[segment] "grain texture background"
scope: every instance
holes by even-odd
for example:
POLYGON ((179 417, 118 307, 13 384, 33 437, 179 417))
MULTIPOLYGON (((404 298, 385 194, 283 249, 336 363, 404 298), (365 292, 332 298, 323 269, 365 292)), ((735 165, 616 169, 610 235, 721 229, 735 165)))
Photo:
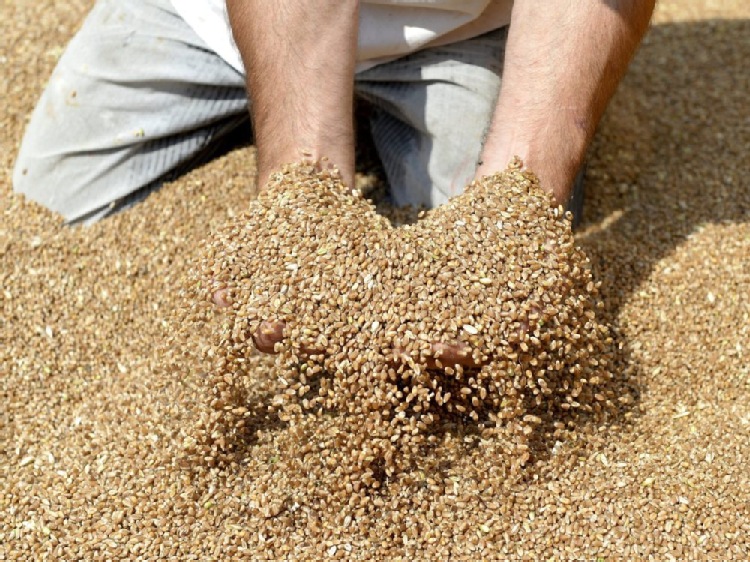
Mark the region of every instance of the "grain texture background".
MULTIPOLYGON (((307 528, 284 534, 282 526, 258 514, 257 496, 264 481, 278 491, 283 475, 274 474, 275 446, 284 442, 283 429, 257 409, 259 440, 248 444, 247 456, 230 466, 183 467, 185 433, 205 401, 198 384, 165 371, 161 346, 180 280, 205 235, 245 207, 252 196, 253 147, 240 147, 163 188, 138 207, 87 229, 67 229, 59 219, 11 194, 10 171, 27 118, 56 61, 91 3, 80 1, 37 2, 3 0, 0 22, 0 147, 0 281, 0 559, 196 559, 263 558, 428 559, 441 553, 455 559, 568 558, 746 559, 750 553, 750 308, 750 186, 749 177, 750 5, 743 0, 660 1, 652 29, 606 115, 591 151, 585 221, 576 238, 591 259, 610 321, 624 334, 623 350, 635 374, 636 396, 619 420, 582 431, 527 469, 523 478, 497 484, 494 493, 476 491, 472 465, 457 466, 454 495, 422 505, 424 516, 392 510, 370 526, 372 538, 358 527, 311 539, 307 528)), ((268 389, 261 382, 252 389, 258 405, 268 389)), ((258 373, 272 372, 272 362, 258 359, 258 373)))

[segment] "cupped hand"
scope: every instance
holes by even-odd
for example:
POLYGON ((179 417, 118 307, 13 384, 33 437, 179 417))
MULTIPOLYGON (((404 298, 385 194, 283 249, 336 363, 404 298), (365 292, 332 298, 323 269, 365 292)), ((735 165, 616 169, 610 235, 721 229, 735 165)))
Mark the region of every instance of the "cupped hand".
MULTIPOLYGON (((337 339, 344 342, 370 315, 388 319, 372 343, 396 363, 420 364, 429 368, 479 367, 497 352, 510 352, 521 343, 542 324, 538 298, 531 298, 532 289, 518 291, 513 281, 533 271, 554 273, 557 251, 538 236, 539 228, 531 228, 528 233, 511 221, 496 220, 500 214, 487 210, 514 204, 502 191, 481 190, 455 198, 410 228, 394 229, 369 204, 337 187, 320 189, 316 182, 303 197, 298 192, 275 192, 258 203, 238 230, 243 240, 226 251, 211 272, 214 282, 210 289, 213 302, 218 308, 231 309, 245 326, 252 320, 254 345, 260 352, 274 353, 290 334, 286 322, 295 317, 294 302, 316 304, 299 309, 298 321, 309 328, 329 321, 344 326, 337 339), (219 283, 222 279, 237 283, 237 295, 219 283), (357 319, 358 307, 365 306, 366 317, 357 319), (253 291, 274 285, 270 294, 253 291), (429 326, 428 318, 435 318, 436 326, 429 326), (347 284, 341 285, 342 276, 348 278, 347 284), (500 341, 502 350, 494 349, 500 341)), ((322 355, 327 345, 299 349, 303 354, 322 355)), ((521 210, 523 221, 537 221, 537 211, 521 210)), ((307 181, 307 177, 290 176, 288 180, 307 181)))

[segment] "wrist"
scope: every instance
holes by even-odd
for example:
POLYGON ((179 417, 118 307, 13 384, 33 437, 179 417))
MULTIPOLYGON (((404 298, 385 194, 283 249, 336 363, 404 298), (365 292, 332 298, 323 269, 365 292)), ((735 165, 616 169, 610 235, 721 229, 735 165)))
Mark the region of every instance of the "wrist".
POLYGON ((348 147, 338 147, 334 149, 326 149, 306 147, 300 143, 283 149, 276 150, 270 149, 258 142, 257 163, 257 186, 260 191, 265 189, 272 174, 282 169, 285 165, 301 161, 313 163, 318 170, 327 169, 337 169, 341 175, 343 183, 350 187, 354 187, 354 152, 353 143, 348 147))
POLYGON ((554 131, 547 125, 538 128, 526 126, 516 131, 511 127, 494 135, 491 128, 484 146, 476 173, 476 178, 505 170, 510 162, 517 156, 522 160, 524 169, 531 171, 539 178, 541 187, 553 195, 556 204, 565 205, 570 197, 574 179, 583 161, 588 143, 588 137, 585 131, 573 124, 554 131))

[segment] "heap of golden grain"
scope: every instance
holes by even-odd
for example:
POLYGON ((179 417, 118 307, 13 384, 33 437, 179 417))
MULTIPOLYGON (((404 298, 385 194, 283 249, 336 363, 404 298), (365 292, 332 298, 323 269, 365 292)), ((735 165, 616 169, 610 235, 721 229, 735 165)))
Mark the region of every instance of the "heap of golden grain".
POLYGON ((270 407, 299 434, 299 440, 280 456, 286 471, 301 478, 299 493, 311 492, 305 503, 333 510, 369 505, 372 491, 435 462, 427 453, 450 424, 470 424, 481 438, 498 442, 518 467, 529 459, 528 439, 538 425, 562 428, 559 412, 571 409, 597 410, 608 398, 595 389, 608 377, 611 337, 596 318, 597 292, 584 254, 575 247, 568 219, 539 186, 535 176, 521 171, 518 161, 505 172, 473 183, 464 194, 412 224, 395 228, 359 193, 345 188, 336 171, 319 171, 311 164, 296 164, 273 176, 267 189, 211 239, 186 293, 186 326, 204 323, 214 307, 213 294, 220 289, 229 305, 218 333, 204 351, 211 360, 205 381, 215 417, 196 438, 196 449, 204 458, 229 453, 236 444, 226 434, 240 440, 250 411, 242 390, 253 373, 247 368, 256 351, 252 339, 272 322, 283 322, 284 339, 277 343, 280 388, 270 407))
MULTIPOLYGON (((354 492, 355 477, 336 478, 341 464, 354 476, 365 466, 348 453, 376 448, 378 435, 356 444, 368 423, 381 428, 395 406, 380 419, 310 402, 325 384, 331 391, 347 384, 335 368, 301 379, 304 357, 293 370, 288 362, 301 340, 292 330, 342 329, 307 322, 304 309, 293 311, 281 357, 255 353, 241 341, 239 309, 250 301, 250 278, 232 294, 237 308, 222 312, 209 303, 210 262, 195 266, 201 241, 254 202, 255 148, 243 146, 169 183, 129 210, 86 228, 69 228, 55 215, 11 192, 11 172, 25 126, 58 58, 94 1, 6 2, 0 20, 0 70, 5 88, 0 118, 2 184, 0 238, 0 560, 500 560, 643 559, 746 560, 750 555, 750 299, 750 185, 747 176, 750 4, 744 0, 664 0, 658 3, 654 24, 605 115, 589 154, 585 221, 575 239, 588 255, 604 306, 595 319, 611 326, 612 345, 582 361, 608 359, 597 385, 583 373, 544 378, 553 393, 535 395, 529 381, 514 373, 507 388, 525 396, 516 412, 513 395, 494 407, 491 391, 479 406, 457 401, 477 371, 466 370, 454 384, 445 369, 416 372, 415 366, 429 363, 417 342, 396 386, 403 395, 433 379, 451 393, 444 406, 428 402, 434 421, 405 442, 396 437, 391 475, 384 459, 365 494, 354 492), (312 387, 303 398, 286 395, 297 383, 312 387), (191 269, 196 270, 187 295, 177 292, 191 269), (583 390, 568 401, 577 380, 583 390), (511 469, 529 454, 523 470, 511 469)), ((488 337, 459 295, 453 304, 441 296, 440 305, 461 312, 454 333, 437 329, 443 309, 435 305, 424 327, 444 341, 488 337)), ((361 372, 383 373, 376 363, 408 338, 372 331, 357 336, 375 341, 368 348, 353 340, 346 349, 375 354, 361 372)), ((466 229, 440 233, 418 225, 383 235, 394 247, 410 229, 427 244, 467 233, 466 229)), ((417 336, 421 329, 404 311, 415 298, 393 293, 401 323, 417 336)), ((369 197, 383 179, 365 165, 355 183, 369 197)), ((432 211, 422 222, 441 221, 455 211, 470 225, 467 207, 432 211)), ((399 247, 398 274, 424 276, 424 270, 399 265, 415 244, 399 247)), ((210 252, 224 283, 231 280, 219 265, 228 253, 217 246, 210 252)), ((416 395, 399 426, 403 436, 418 405, 416 395)), ((358 154, 360 165, 377 156, 366 141, 358 154)), ((478 256, 446 247, 458 260, 477 260, 478 256)), ((248 231, 246 250, 264 251, 248 231)), ((382 292, 364 305, 385 308, 382 292)), ((495 193, 506 203, 528 198, 495 193)), ((375 392, 389 381, 368 380, 375 392)), ((267 276, 270 260, 252 275, 267 276)), ((326 344, 334 351, 345 345, 333 339, 326 344)), ((508 274, 504 263, 494 262, 498 274, 508 274)), ((392 405, 387 392, 372 397, 392 405)), ((368 401, 358 390, 353 406, 368 401)), ((575 324, 561 316, 563 331, 575 324)), ((306 369, 321 369, 318 357, 306 369)))

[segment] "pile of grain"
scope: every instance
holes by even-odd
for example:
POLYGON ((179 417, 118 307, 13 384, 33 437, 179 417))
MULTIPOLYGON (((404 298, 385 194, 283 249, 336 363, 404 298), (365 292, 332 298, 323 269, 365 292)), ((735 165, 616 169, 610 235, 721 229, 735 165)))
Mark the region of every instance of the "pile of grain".
MULTIPOLYGON (((276 402, 285 409, 280 418, 306 437, 281 455, 284 466, 294 464, 301 479, 318 482, 316 502, 299 497, 296 502, 311 509, 340 512, 343 504, 369 502, 368 492, 403 474, 407 480, 415 470, 440 481, 442 474, 425 472, 432 461, 427 451, 438 445, 447 425, 460 422, 489 442, 495 441, 522 466, 530 457, 528 442, 536 427, 553 426, 562 431, 567 410, 601 411, 600 402, 611 403, 599 384, 609 381, 612 356, 608 330, 595 320, 596 290, 584 255, 574 247, 569 220, 517 161, 507 172, 475 182, 463 194, 415 224, 394 230, 360 194, 346 189, 335 171, 316 172, 312 164, 298 164, 273 177, 267 190, 216 235, 190 288, 199 305, 190 307, 190 290, 185 293, 188 316, 180 322, 192 337, 192 324, 205 324, 215 291, 221 290, 232 311, 205 354, 214 361, 205 380, 215 415, 197 439, 206 444, 199 457, 225 456, 230 439, 217 446, 215 435, 234 431, 242 435, 249 414, 242 390, 257 375, 247 368, 254 350, 253 336, 263 329, 263 321, 283 322, 286 338, 276 345, 281 386, 276 402), (435 348, 437 343, 465 349, 451 364, 435 348), (478 367, 465 370, 460 359, 478 367)), ((171 345, 185 347, 178 338, 171 345)))
MULTIPOLYGON (((25 122, 60 52, 92 2, 65 0, 53 3, 5 2, 0 27, 2 197, 0 206, 0 559, 360 560, 605 559, 747 559, 750 513, 750 395, 748 357, 750 336, 750 187, 745 149, 750 143, 747 108, 750 6, 744 1, 661 0, 653 29, 607 113, 590 156, 585 221, 576 241, 588 254, 603 306, 596 318, 614 328, 613 380, 601 384, 616 398, 605 419, 578 410, 561 413, 562 430, 542 421, 527 441, 532 460, 514 474, 505 436, 483 437, 474 420, 447 413, 444 426, 429 429, 439 440, 423 456, 423 469, 405 467, 369 496, 374 508, 347 506, 335 516, 320 514, 299 499, 317 498, 316 482, 302 477, 296 460, 329 449, 308 438, 320 431, 312 414, 281 420, 274 399, 283 389, 275 359, 252 354, 235 385, 246 401, 242 433, 220 420, 212 406, 202 356, 234 316, 207 308, 207 323, 193 327, 188 346, 165 349, 177 309, 187 301, 177 292, 199 253, 201 241, 247 209, 255 195, 247 178, 255 163, 252 147, 238 149, 170 184, 134 209, 87 229, 66 229, 58 218, 10 193, 10 171, 25 122), (217 456, 196 458, 210 441, 217 456), (289 459, 300 443, 310 448, 289 459)), ((358 186, 379 184, 371 174, 358 177, 358 186)))

